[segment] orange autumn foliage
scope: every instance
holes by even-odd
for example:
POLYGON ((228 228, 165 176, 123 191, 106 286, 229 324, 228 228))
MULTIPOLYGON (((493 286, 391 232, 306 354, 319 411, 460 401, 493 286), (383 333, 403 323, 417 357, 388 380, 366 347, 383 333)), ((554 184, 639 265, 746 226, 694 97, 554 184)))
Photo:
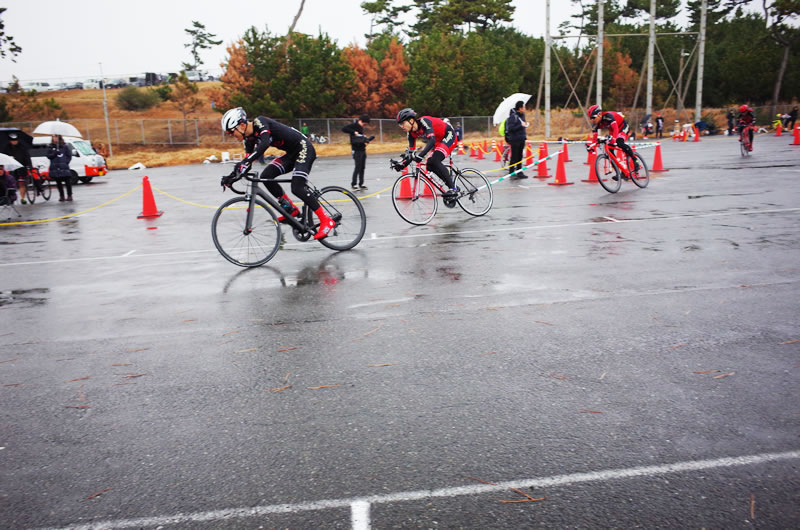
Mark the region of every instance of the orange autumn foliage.
POLYGON ((252 66, 247 59, 243 40, 241 39, 235 43, 230 44, 227 48, 228 56, 227 62, 220 65, 225 71, 220 78, 222 82, 222 88, 216 89, 210 95, 215 104, 219 108, 226 108, 230 107, 230 99, 232 95, 238 92, 245 93, 249 93, 253 83, 252 78, 252 66))

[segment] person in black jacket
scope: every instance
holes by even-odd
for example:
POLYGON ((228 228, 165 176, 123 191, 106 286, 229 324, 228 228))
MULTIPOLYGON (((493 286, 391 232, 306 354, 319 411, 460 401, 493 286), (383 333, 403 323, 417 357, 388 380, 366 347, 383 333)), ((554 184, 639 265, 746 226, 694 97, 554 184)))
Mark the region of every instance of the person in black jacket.
POLYGON ((366 191, 367 187, 364 183, 364 176, 366 157, 366 145, 375 138, 374 136, 366 137, 363 129, 366 124, 370 123, 370 117, 365 114, 358 119, 342 128, 342 131, 350 135, 350 140, 353 158, 355 162, 355 166, 351 181, 351 186, 353 190, 361 189, 366 191))
POLYGON ((792 131, 794 130, 798 115, 798 107, 794 106, 792 110, 789 113, 789 120, 787 120, 787 130, 792 131))
POLYGON ((61 135, 52 135, 47 156, 50 160, 49 173, 50 178, 56 181, 59 194, 59 201, 72 201, 72 177, 69 165, 72 157, 70 146, 65 143, 61 135), (64 194, 64 185, 66 188, 66 198, 64 194))
POLYGON ((25 197, 26 191, 24 178, 32 166, 32 162, 27 148, 20 140, 18 133, 10 132, 8 135, 8 144, 3 151, 6 155, 13 157, 23 166, 9 172, 18 181, 20 202, 24 205, 26 202, 25 197))
POLYGON ((524 102, 520 100, 516 102, 515 107, 509 111, 509 116, 506 121, 505 133, 511 148, 511 152, 510 167, 512 172, 519 171, 511 176, 511 179, 524 179, 529 177, 521 172, 523 153, 527 138, 526 129, 528 125, 523 112, 524 102))

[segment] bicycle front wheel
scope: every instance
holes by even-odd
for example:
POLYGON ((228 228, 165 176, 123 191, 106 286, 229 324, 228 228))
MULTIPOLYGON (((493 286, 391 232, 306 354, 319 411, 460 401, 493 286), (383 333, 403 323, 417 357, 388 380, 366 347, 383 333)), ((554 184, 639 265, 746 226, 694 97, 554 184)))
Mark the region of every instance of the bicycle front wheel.
POLYGON ((32 204, 34 203, 37 195, 36 191, 36 187, 34 184, 34 180, 29 174, 24 177, 24 181, 26 189, 25 193, 29 203, 32 204))
POLYGON ((476 170, 472 169, 465 169, 457 175, 455 182, 460 192, 457 201, 460 207, 467 213, 474 216, 481 216, 486 214, 491 208, 493 204, 493 191, 489 182, 483 174, 476 170))
POLYGON ((635 153, 635 156, 639 164, 639 171, 634 174, 633 169, 634 165, 632 159, 628 158, 628 166, 630 170, 631 179, 634 184, 640 188, 645 188, 649 183, 649 170, 643 158, 639 153, 635 153))
POLYGON ((620 189, 621 183, 621 177, 619 169, 616 166, 610 159, 608 155, 604 153, 597 156, 595 162, 595 169, 598 180, 602 187, 609 193, 615 193, 620 189))
POLYGON ((247 228, 247 221, 249 205, 249 199, 242 197, 236 197, 222 204, 215 213, 211 226, 213 241, 217 249, 223 257, 235 265, 243 267, 257 267, 267 262, 277 253, 281 240, 281 230, 274 213, 265 203, 258 199, 254 202, 251 227, 247 228))
POLYGON ((353 193, 339 186, 329 186, 322 189, 317 198, 321 206, 325 211, 335 222, 335 226, 332 232, 326 237, 319 240, 322 245, 333 250, 347 250, 356 246, 362 239, 366 229, 366 216, 364 209, 359 200, 353 193))
POLYGON ((392 203, 399 216, 407 222, 414 225, 424 225, 430 222, 436 214, 438 207, 434 184, 424 176, 410 174, 399 177, 394 184, 392 191, 392 203))

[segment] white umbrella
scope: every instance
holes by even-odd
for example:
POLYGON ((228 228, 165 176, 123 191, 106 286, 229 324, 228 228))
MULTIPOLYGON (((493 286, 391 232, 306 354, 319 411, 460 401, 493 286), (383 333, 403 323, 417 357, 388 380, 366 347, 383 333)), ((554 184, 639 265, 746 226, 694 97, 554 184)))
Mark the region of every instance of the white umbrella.
POLYGON ((0 153, 0 165, 4 166, 5 170, 12 171, 23 166, 14 158, 8 155, 0 153))
POLYGON ((68 123, 55 120, 57 121, 46 121, 37 126, 33 133, 36 134, 69 136, 81 138, 82 136, 78 129, 68 123))
POLYGON ((493 123, 496 127, 498 125, 509 116, 510 110, 513 109, 517 101, 523 101, 524 105, 531 97, 531 95, 522 93, 516 93, 504 99, 499 105, 495 111, 493 117, 493 123))

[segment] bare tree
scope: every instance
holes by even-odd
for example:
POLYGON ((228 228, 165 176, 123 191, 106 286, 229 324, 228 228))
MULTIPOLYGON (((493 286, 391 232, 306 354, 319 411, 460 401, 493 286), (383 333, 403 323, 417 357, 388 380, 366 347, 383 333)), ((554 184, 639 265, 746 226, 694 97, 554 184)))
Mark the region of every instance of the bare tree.
POLYGON ((292 34, 304 8, 305 0, 301 0, 301 3, 297 13, 288 31, 287 36, 284 52, 288 61, 288 51, 291 44, 292 38, 292 34))

